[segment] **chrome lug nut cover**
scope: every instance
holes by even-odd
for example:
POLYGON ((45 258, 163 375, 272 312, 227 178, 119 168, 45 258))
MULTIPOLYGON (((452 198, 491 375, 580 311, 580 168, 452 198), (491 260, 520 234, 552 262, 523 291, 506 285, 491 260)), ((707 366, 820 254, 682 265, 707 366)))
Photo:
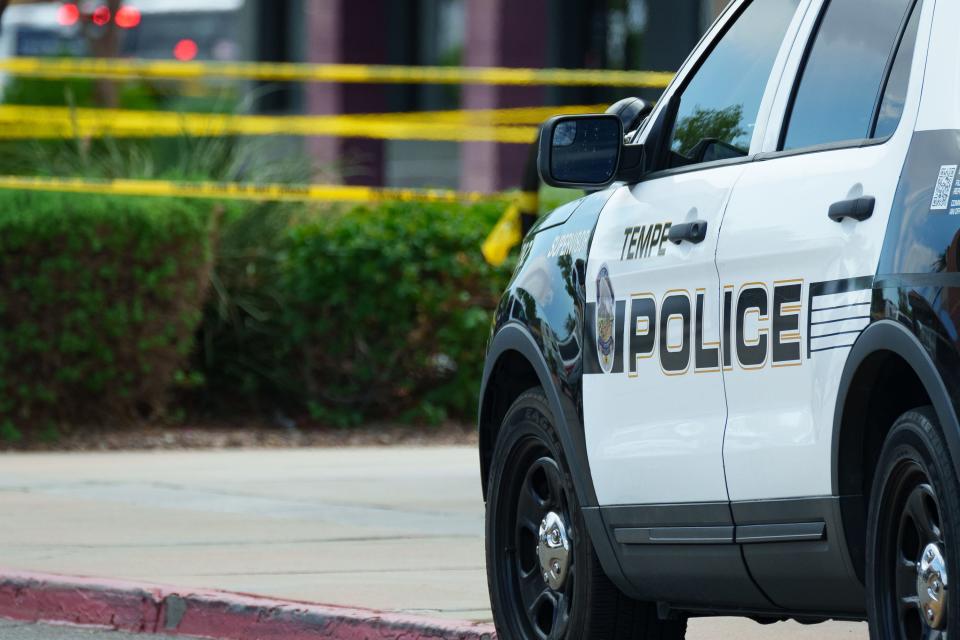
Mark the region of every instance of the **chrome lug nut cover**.
POLYGON ((929 626, 934 629, 942 629, 946 626, 947 614, 947 597, 948 579, 946 562, 940 546, 936 543, 930 543, 924 550, 917 565, 917 590, 920 608, 924 619, 929 626))
POLYGON ((543 577, 548 586, 554 590, 560 590, 565 585, 570 560, 571 546, 567 527, 561 516, 554 512, 548 512, 542 521, 539 528, 537 552, 543 577))

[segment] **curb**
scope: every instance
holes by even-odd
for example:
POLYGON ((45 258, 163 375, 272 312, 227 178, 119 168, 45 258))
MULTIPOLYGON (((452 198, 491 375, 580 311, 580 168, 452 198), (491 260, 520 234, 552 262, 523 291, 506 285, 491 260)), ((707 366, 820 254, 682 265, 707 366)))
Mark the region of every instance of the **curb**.
POLYGON ((48 622, 92 626, 130 632, 196 636, 226 640, 310 640, 324 638, 343 640, 494 640, 496 636, 492 625, 380 612, 369 610, 272 599, 230 592, 178 588, 131 582, 0 570, 0 617, 31 622, 48 622))

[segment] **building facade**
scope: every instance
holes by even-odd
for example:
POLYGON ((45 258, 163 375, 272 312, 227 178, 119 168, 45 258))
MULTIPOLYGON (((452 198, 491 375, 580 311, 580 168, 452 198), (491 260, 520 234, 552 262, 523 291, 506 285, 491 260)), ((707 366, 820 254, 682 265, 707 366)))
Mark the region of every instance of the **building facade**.
MULTIPOLYGON (((287 3, 261 0, 252 11, 257 21, 261 59, 323 63, 582 68, 669 71, 678 67, 727 0, 446 0, 291 0, 287 3)), ((461 188, 469 190, 494 191, 517 186, 529 149, 523 145, 482 142, 457 143, 323 138, 308 141, 308 149, 317 162, 347 183, 392 186, 461 188)), ((576 104, 605 104, 634 94, 655 100, 657 91, 623 88, 414 85, 314 84, 282 92, 264 108, 319 114, 377 113, 576 104)))

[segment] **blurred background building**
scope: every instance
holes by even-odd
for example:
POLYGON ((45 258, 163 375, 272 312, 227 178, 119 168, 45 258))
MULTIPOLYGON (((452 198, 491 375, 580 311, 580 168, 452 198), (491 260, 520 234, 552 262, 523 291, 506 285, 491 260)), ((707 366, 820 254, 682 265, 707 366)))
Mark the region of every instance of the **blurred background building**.
MULTIPOLYGON (((114 8, 119 56, 165 59, 413 65, 480 66, 671 71, 677 68, 728 0, 379 0, 130 0, 83 0, 79 3, 10 1, 1 21, 0 56, 96 55, 97 41, 82 37, 88 27, 107 17, 102 8, 114 8)), ((513 87, 474 85, 259 84, 243 87, 243 109, 258 114, 341 114, 501 108, 528 106, 610 103, 632 94, 655 100, 657 91, 582 87, 513 87)), ((302 145, 323 166, 336 166, 344 183, 413 187, 444 187, 492 191, 517 186, 529 149, 513 144, 317 138, 287 142, 302 145)))

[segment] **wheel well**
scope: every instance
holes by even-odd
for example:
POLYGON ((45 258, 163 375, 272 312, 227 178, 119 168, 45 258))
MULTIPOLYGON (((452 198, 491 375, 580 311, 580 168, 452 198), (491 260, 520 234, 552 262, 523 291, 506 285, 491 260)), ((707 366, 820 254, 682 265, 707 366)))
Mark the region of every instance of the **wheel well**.
POLYGON ((486 499, 487 483, 491 460, 500 428, 508 410, 515 400, 527 390, 540 385, 540 381, 532 364, 519 351, 509 350, 500 355, 489 376, 482 401, 479 422, 479 441, 482 485, 484 499, 486 499))
POLYGON ((840 496, 844 530, 848 548, 858 577, 864 581, 867 511, 877 462, 886 437, 897 418, 908 410, 932 404, 920 378, 907 361, 892 351, 879 351, 867 357, 860 365, 849 386, 841 418, 837 457, 837 490, 840 496))

